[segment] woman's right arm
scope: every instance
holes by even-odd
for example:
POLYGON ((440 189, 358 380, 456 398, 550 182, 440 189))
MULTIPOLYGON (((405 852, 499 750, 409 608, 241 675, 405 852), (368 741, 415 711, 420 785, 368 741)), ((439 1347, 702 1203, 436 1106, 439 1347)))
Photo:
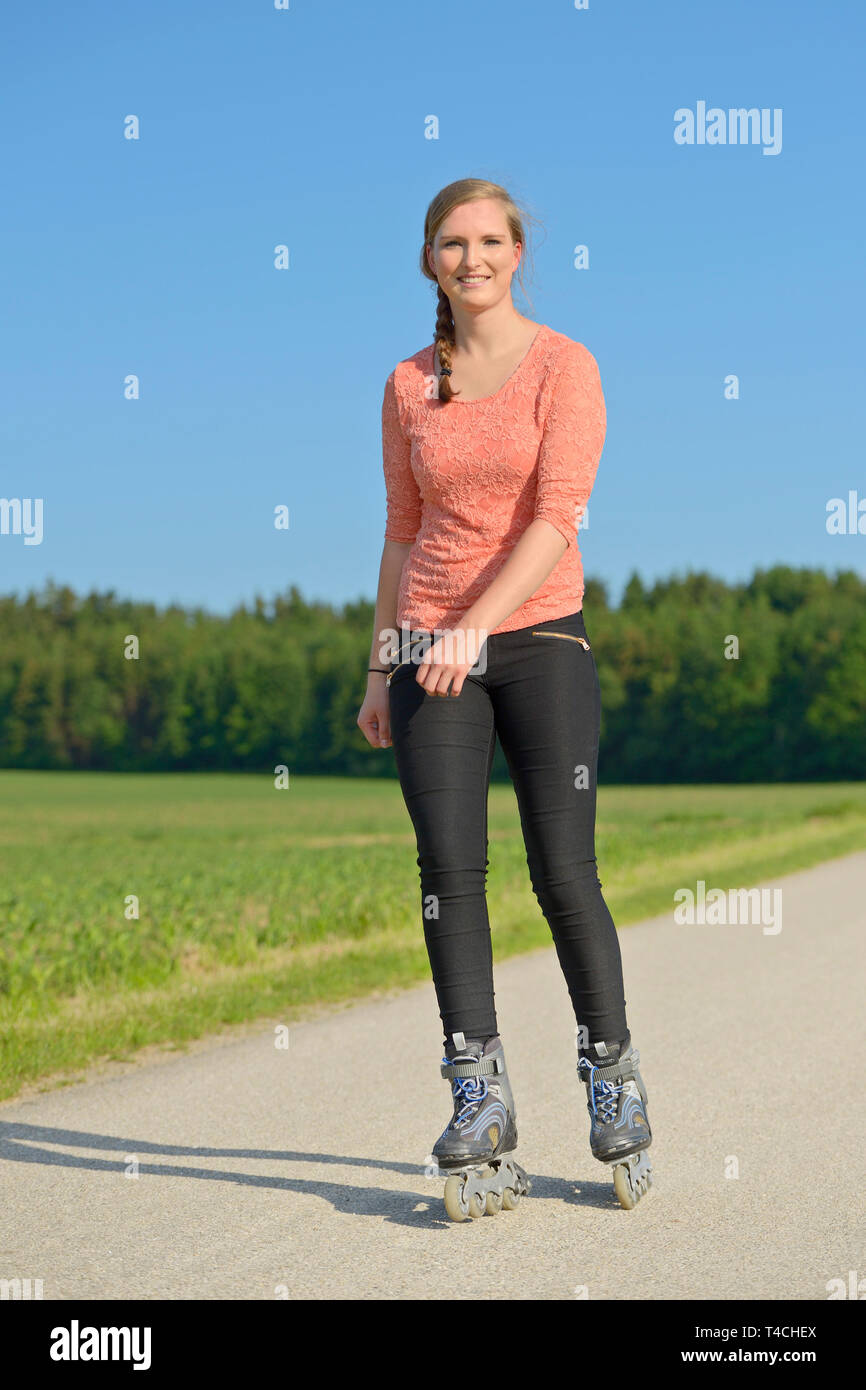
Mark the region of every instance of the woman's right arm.
MULTIPOLYGON (((385 539, 380 566, 373 634, 368 667, 386 668, 390 658, 386 646, 389 636, 397 630, 397 602, 401 574, 412 544, 385 539), (383 645, 386 649, 383 657, 383 645)), ((373 748, 391 746, 388 694, 385 671, 369 671, 366 694, 356 722, 373 748)))
POLYGON ((403 567, 412 547, 412 543, 401 543, 386 538, 384 543, 380 566, 373 636, 368 666, 386 667, 389 660, 397 660, 396 653, 385 651, 384 656, 381 649, 389 635, 395 633, 397 628, 397 609, 399 585, 403 567))
MULTIPOLYGON (((385 537, 380 567, 373 635, 368 666, 384 668, 389 658, 380 651, 389 634, 396 632, 398 593, 403 567, 421 524, 422 504, 420 493, 411 468, 411 441, 403 422, 396 386, 396 368, 388 377, 384 388, 381 417, 383 470, 386 489, 386 514, 385 537)), ((385 673, 369 672, 366 695, 357 722, 368 741, 374 747, 390 746, 390 725, 388 695, 385 673)))

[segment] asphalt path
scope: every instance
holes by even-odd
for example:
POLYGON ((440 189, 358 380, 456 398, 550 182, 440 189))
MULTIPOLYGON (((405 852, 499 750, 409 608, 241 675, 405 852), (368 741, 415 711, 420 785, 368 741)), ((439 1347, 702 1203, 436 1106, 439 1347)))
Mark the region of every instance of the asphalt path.
POLYGON ((439 1076, 441 1033, 431 984, 324 1013, 278 1032, 273 1022, 69 1086, 0 1104, 0 1278, 40 1279, 43 1299, 615 1299, 828 1299, 833 1280, 866 1280, 863 972, 866 917, 866 853, 858 853, 773 882, 782 892, 782 929, 766 933, 758 923, 678 925, 671 913, 621 930, 629 1020, 649 1098, 655 1185, 632 1212, 619 1208, 607 1170, 590 1155, 584 1089, 575 1075, 574 1019, 552 948, 502 962, 496 967, 497 1008, 518 1110, 519 1159, 532 1177, 533 1191, 516 1210, 459 1224, 448 1221, 428 1154, 451 1111, 448 1083, 439 1076))

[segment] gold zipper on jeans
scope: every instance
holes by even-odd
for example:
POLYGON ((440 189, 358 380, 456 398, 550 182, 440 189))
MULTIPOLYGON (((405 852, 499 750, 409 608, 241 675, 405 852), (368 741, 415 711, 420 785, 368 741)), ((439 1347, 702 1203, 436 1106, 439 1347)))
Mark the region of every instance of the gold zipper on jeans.
POLYGON ((386 687, 389 687, 393 676, 402 665, 411 664, 408 660, 406 661, 399 662, 386 678, 386 687))
POLYGON ((565 634, 543 630, 533 630, 531 635, 545 637, 552 637, 575 641, 581 644, 585 650, 591 650, 589 642, 581 636, 577 636, 570 634, 565 634))

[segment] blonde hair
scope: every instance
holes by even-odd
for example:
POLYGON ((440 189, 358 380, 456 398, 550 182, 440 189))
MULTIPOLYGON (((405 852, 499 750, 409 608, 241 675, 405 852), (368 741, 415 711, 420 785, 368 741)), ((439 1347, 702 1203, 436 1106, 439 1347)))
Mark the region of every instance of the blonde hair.
MULTIPOLYGON (((527 248, 524 220, 531 215, 521 210, 505 188, 486 179, 466 178, 451 183, 440 190, 429 203, 424 224, 424 244, 421 251, 420 264, 422 274, 437 285, 437 309, 434 342, 442 369, 450 369, 452 364, 452 350, 456 346, 454 321, 450 300, 439 285, 435 273, 431 270, 427 257, 427 247, 431 246, 440 227, 452 210, 459 205, 482 199, 497 199, 501 203, 512 242, 521 244, 523 251, 517 273, 521 289, 525 292, 522 275, 527 248)), ((438 384, 439 399, 445 404, 458 393, 451 388, 449 375, 442 375, 438 384)))

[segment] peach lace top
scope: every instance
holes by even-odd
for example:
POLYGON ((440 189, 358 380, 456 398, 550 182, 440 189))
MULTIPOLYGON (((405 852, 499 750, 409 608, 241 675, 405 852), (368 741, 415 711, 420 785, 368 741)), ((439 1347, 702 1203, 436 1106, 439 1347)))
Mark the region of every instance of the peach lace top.
POLYGON ((458 395, 446 405, 437 396, 433 343, 398 363, 386 381, 382 410, 382 446, 387 499, 386 539, 412 544, 403 568, 398 594, 397 627, 433 631, 453 626, 488 587, 532 518, 544 517, 568 540, 568 547, 543 584, 492 632, 506 632, 579 610, 585 587, 576 530, 594 483, 606 432, 606 410, 596 360, 585 346, 542 324, 520 364, 499 390, 490 396, 463 403, 458 395))

